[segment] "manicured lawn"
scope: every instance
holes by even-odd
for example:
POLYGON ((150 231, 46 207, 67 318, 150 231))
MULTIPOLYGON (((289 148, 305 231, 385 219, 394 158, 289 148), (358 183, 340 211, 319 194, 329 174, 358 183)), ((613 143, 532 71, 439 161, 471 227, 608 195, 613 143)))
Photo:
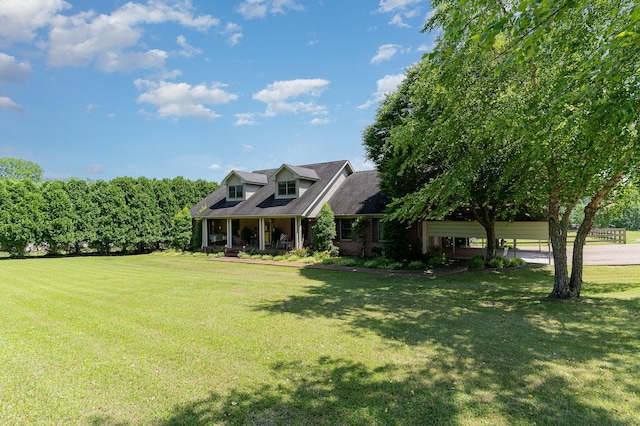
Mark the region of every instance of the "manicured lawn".
POLYGON ((203 257, 148 255, 144 256, 0 260, 0 424, 187 425, 219 424, 490 425, 640 425, 640 267, 585 267, 584 299, 578 302, 551 302, 543 300, 553 280, 549 268, 530 267, 500 272, 474 272, 432 278, 383 275, 216 262, 203 257))

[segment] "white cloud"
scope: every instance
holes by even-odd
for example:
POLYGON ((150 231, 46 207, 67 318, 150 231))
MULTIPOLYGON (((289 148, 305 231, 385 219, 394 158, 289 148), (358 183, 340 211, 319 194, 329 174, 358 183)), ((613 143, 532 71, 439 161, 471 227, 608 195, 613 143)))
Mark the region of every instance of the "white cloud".
POLYGON ((241 14, 246 19, 265 18, 267 13, 276 14, 284 14, 287 9, 295 10, 299 11, 305 8, 301 5, 297 4, 294 0, 245 0, 236 8, 237 12, 241 14))
POLYGON ((96 67, 104 71, 126 71, 138 68, 157 68, 163 66, 167 56, 166 52, 156 49, 145 51, 130 51, 140 45, 144 25, 172 22, 199 30, 205 30, 218 24, 218 20, 208 15, 193 16, 189 2, 166 3, 159 0, 150 0, 146 5, 130 2, 108 15, 96 13, 92 11, 82 12, 72 16, 57 15, 52 21, 52 27, 50 32, 48 62, 51 66, 85 66, 95 61, 96 67))
POLYGON ((383 100, 386 94, 394 92, 401 83, 405 80, 406 76, 405 74, 397 74, 395 75, 386 75, 381 79, 377 81, 377 90, 374 94, 376 102, 383 100))
POLYGON ((378 89, 374 93, 374 99, 370 100, 356 108, 360 109, 364 109, 368 108, 374 104, 374 103, 382 101, 385 97, 385 95, 396 91, 397 87, 403 82, 406 77, 406 74, 398 74, 394 75, 386 75, 381 79, 378 80, 376 84, 378 89))
POLYGON ((239 43, 241 38, 243 37, 242 28, 240 25, 229 22, 222 33, 222 35, 229 35, 228 42, 232 47, 239 43))
POLYGON ((400 46, 393 44, 384 44, 379 47, 376 55, 369 62, 373 64, 382 62, 388 60, 392 59, 397 52, 400 46))
POLYGON ((202 54, 202 49, 194 47, 187 43, 186 39, 183 35, 179 35, 176 40, 176 43, 183 49, 178 54, 185 57, 193 57, 191 56, 202 54))
POLYGON ((310 121, 310 124, 315 125, 320 125, 329 124, 331 121, 329 119, 323 118, 315 118, 310 121))
POLYGON ((208 86, 204 84, 193 86, 186 83, 174 83, 163 81, 157 82, 139 79, 133 82, 139 91, 146 90, 136 98, 139 103, 147 103, 156 107, 158 116, 162 118, 171 117, 175 118, 188 116, 210 120, 220 116, 204 105, 224 104, 237 99, 237 95, 225 91, 223 83, 213 83, 208 86))
POLYGON ((7 110, 21 113, 25 111, 24 110, 20 105, 16 103, 8 97, 0 96, 0 110, 7 110))
POLYGON ((253 146, 248 144, 244 144, 242 145, 242 149, 244 152, 248 152, 253 150, 253 146))
POLYGON ((218 164, 213 164, 209 166, 209 169, 213 170, 216 171, 214 170, 219 170, 222 166, 218 164))
POLYGON ((255 114, 251 113, 240 113, 235 115, 236 119, 237 119, 235 123, 234 124, 235 126, 239 126, 250 125, 259 124, 259 122, 255 120, 255 114))
POLYGON ((0 83, 4 82, 23 83, 31 75, 31 68, 29 64, 24 62, 17 62, 13 56, 0 52, 0 83))
POLYGON ((379 5, 379 11, 384 12, 392 12, 404 10, 408 8, 421 3, 425 3, 425 0, 380 0, 379 5))
POLYGON ((323 79, 297 79, 285 81, 277 81, 268 85, 265 89, 253 94, 253 99, 266 103, 267 106, 265 114, 268 116, 275 116, 284 113, 305 113, 313 115, 319 115, 328 113, 326 107, 312 102, 294 102, 290 100, 303 96, 308 97, 319 97, 327 88, 330 82, 323 79))
POLYGON ((71 7, 68 3, 62 0, 2 0, 0 3, 0 42, 31 41, 36 35, 36 29, 47 26, 58 13, 63 10, 71 7))
POLYGON ((395 25, 399 27, 403 27, 407 28, 411 26, 407 24, 403 21, 401 14, 397 14, 393 16, 393 17, 389 22, 390 25, 395 25))

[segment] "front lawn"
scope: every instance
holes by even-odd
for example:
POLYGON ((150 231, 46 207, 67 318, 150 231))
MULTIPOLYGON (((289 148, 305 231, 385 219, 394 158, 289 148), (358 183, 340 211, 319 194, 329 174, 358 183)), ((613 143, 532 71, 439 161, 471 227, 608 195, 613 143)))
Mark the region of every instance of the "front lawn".
POLYGON ((393 276, 253 264, 238 264, 208 261, 205 256, 143 256, 0 260, 0 424, 187 425, 221 424, 488 425, 640 425, 640 267, 585 267, 584 299, 577 302, 545 302, 553 280, 549 268, 533 267, 499 271, 479 271, 439 277, 393 276))

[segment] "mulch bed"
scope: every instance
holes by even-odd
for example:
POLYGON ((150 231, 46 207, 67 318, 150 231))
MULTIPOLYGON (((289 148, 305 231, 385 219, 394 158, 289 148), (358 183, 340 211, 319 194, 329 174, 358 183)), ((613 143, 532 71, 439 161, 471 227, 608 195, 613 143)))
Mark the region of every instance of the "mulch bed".
POLYGON ((465 272, 468 268, 468 262, 464 260, 454 260, 451 264, 441 268, 436 268, 424 270, 396 270, 356 267, 351 267, 335 265, 327 265, 318 263, 314 264, 308 264, 300 262, 275 261, 252 259, 243 259, 235 257, 216 257, 209 260, 223 262, 236 263, 257 264, 279 266, 314 269, 329 270, 347 272, 354 272, 375 274, 393 276, 445 276, 465 272))

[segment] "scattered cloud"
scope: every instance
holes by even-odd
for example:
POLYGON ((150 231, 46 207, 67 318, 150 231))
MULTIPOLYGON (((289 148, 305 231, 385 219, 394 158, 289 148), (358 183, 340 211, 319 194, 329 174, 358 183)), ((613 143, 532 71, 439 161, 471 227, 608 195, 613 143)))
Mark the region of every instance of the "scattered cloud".
POLYGON ((242 147, 243 152, 248 152, 253 150, 253 146, 248 144, 243 144, 242 147))
POLYGON ((158 49, 135 51, 136 48, 142 44, 140 40, 143 33, 142 24, 159 24, 167 22, 174 22, 183 26, 203 31, 218 24, 218 20, 208 15, 193 16, 189 2, 174 2, 168 3, 157 0, 151 0, 146 4, 129 2, 108 15, 97 14, 93 11, 82 12, 71 16, 56 15, 51 21, 51 29, 49 39, 48 63, 52 66, 86 66, 94 62, 97 69, 108 72, 119 71, 129 71, 140 68, 158 68, 163 67, 168 53, 158 49))
POLYGON ((100 105, 90 103, 90 104, 87 105, 86 110, 88 113, 92 113, 95 110, 101 107, 100 106, 100 105))
POLYGON ((24 112, 24 110, 22 106, 16 103, 8 97, 0 96, 0 110, 5 110, 12 111, 20 113, 24 112))
POLYGON ((384 44, 379 47, 377 52, 375 56, 371 58, 370 63, 374 64, 378 63, 392 59, 395 54, 397 53, 400 46, 393 44, 384 44))
POLYGON ((178 52, 179 55, 189 58, 195 55, 202 54, 203 50, 192 46, 187 43, 186 39, 183 35, 179 35, 176 39, 176 43, 183 49, 178 52))
POLYGON ((239 13, 246 19, 266 18, 267 13, 274 14, 285 14, 287 9, 299 11, 304 10, 303 6, 298 4, 293 0, 246 0, 239 4, 236 10, 239 13))
POLYGON ((208 87, 205 83, 192 86, 186 83, 175 83, 163 81, 157 82, 148 80, 138 79, 133 82, 139 91, 145 91, 137 97, 138 103, 147 103, 156 107, 158 116, 162 118, 172 117, 176 118, 189 116, 201 119, 210 120, 220 116, 204 105, 211 105, 224 104, 237 99, 238 96, 224 90, 225 85, 217 82, 211 83, 208 87))
POLYGON ((376 103, 382 101, 385 97, 385 95, 394 92, 397 88, 404 80, 407 76, 404 74, 398 74, 394 75, 386 75, 381 79, 378 80, 376 84, 378 89, 374 93, 374 99, 370 100, 363 104, 358 106, 357 109, 365 109, 370 107, 376 103))
POLYGON ((240 25, 229 22, 222 33, 224 35, 228 35, 229 37, 227 41, 229 45, 234 46, 239 43, 241 38, 243 37, 242 28, 240 25))
POLYGON ((209 169, 213 170, 216 171, 214 170, 219 170, 222 166, 218 164, 213 164, 209 166, 209 169))
POLYGON ((31 73, 31 68, 29 64, 25 62, 18 62, 13 56, 0 52, 0 83, 6 82, 17 83, 22 83, 27 80, 31 73))
POLYGON ((400 27, 408 28, 412 26, 403 21, 406 18, 413 18, 419 15, 420 6, 423 5, 428 6, 428 0, 380 0, 378 12, 383 13, 392 13, 393 15, 389 22, 389 25, 394 25, 400 27))
POLYGON ((315 125, 321 125, 328 124, 332 121, 331 120, 324 118, 315 118, 310 121, 310 124, 315 125))
POLYGON ((102 174, 104 171, 104 167, 98 164, 91 164, 93 165, 89 165, 84 168, 84 173, 88 175, 95 175, 102 174))
POLYGON ((237 126, 252 125, 259 124, 259 123, 255 118, 255 114, 253 113, 238 113, 240 114, 235 114, 236 119, 237 119, 234 125, 237 126))
POLYGON ((265 89, 253 94, 253 99, 266 103, 267 106, 265 114, 268 116, 275 116, 284 113, 306 113, 312 115, 320 115, 328 113, 326 107, 322 105, 318 105, 313 102, 294 102, 291 100, 301 97, 319 97, 327 88, 330 82, 323 79, 296 79, 285 81, 277 81, 268 85, 265 89))

